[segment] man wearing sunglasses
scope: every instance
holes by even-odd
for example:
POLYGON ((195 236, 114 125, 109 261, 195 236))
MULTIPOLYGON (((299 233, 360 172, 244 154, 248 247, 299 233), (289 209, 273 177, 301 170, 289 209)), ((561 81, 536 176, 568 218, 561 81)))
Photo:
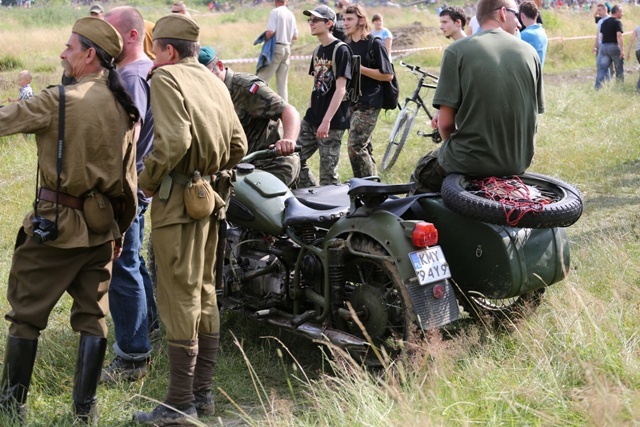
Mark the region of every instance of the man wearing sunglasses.
POLYGON ((346 129, 350 127, 349 112, 349 101, 345 99, 347 81, 351 78, 351 50, 345 45, 337 46, 339 40, 333 36, 332 31, 336 18, 335 12, 324 4, 303 12, 308 18, 311 34, 317 37, 320 44, 310 63, 309 74, 313 76, 314 80, 310 103, 302 122, 297 144, 302 147, 300 154, 301 168, 298 187, 309 187, 318 185, 318 182, 309 168, 307 161, 316 151, 320 150, 320 185, 339 184, 338 167, 341 141, 346 129), (332 67, 333 49, 337 49, 335 56, 336 66, 332 67), (336 69, 336 75, 332 72, 336 69))
POLYGON ((514 0, 480 0, 477 7, 477 17, 483 31, 452 43, 444 52, 438 85, 433 100, 434 107, 439 109, 438 129, 444 141, 440 148, 429 153, 420 159, 411 179, 417 183, 417 192, 438 192, 446 175, 452 173, 459 173, 475 177, 498 176, 521 174, 528 168, 533 157, 537 124, 537 115, 544 112, 544 102, 541 64, 537 53, 533 47, 513 36, 519 26, 517 5, 514 0))

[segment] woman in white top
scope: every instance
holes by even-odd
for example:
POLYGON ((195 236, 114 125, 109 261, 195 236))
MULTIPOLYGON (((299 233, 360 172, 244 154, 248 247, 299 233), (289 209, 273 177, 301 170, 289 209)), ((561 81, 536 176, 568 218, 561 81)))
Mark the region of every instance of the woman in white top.
POLYGON ((392 41, 393 37, 391 32, 387 28, 383 27, 383 16, 380 14, 374 14, 372 17, 372 21, 374 28, 371 34, 374 37, 380 37, 384 43, 388 54, 391 59, 391 51, 392 41))

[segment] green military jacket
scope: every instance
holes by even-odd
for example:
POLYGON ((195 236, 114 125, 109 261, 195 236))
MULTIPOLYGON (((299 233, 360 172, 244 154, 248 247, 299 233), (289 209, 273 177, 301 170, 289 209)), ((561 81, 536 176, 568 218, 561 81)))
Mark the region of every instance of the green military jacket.
POLYGON ((246 134, 249 146, 249 152, 265 149, 282 138, 283 132, 280 119, 286 106, 284 99, 275 92, 263 81, 254 75, 234 72, 227 68, 224 82, 230 92, 234 107, 246 134))
MULTIPOLYGON (((46 244, 61 248, 92 247, 119 238, 133 220, 137 206, 137 187, 133 128, 127 114, 117 102, 107 84, 106 73, 83 76, 76 84, 65 87, 65 122, 63 152, 63 167, 61 178, 60 191, 79 198, 92 190, 96 190, 110 197, 123 199, 127 207, 126 212, 118 221, 114 220, 110 231, 102 234, 95 233, 87 227, 83 211, 59 205, 59 238, 46 244)), ((0 136, 18 133, 35 133, 40 171, 40 186, 56 191, 57 185, 57 163, 59 100, 58 87, 50 87, 31 99, 15 103, 0 109, 0 136)), ((54 222, 56 204, 41 200, 38 204, 38 214, 54 222)), ((23 224, 27 234, 32 235, 32 220, 34 216, 33 210, 25 218, 23 224)))
POLYGON ((164 178, 173 172, 190 177, 196 169, 203 175, 212 175, 219 171, 233 168, 247 152, 247 139, 235 111, 228 91, 222 82, 191 56, 171 65, 165 65, 154 69, 151 80, 151 105, 154 118, 154 148, 144 161, 144 169, 139 176, 139 184, 142 189, 154 192, 151 212, 153 228, 193 221, 186 212, 183 200, 183 186, 174 182, 168 200, 160 200, 158 190, 164 178))

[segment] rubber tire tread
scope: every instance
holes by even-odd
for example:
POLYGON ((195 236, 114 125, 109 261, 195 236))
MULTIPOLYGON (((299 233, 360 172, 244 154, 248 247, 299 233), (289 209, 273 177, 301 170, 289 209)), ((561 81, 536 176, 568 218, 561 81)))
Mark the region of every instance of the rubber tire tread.
MULTIPOLYGON (((561 180, 540 174, 532 173, 526 173, 519 176, 525 184, 532 184, 541 183, 547 187, 552 186, 561 191, 564 195, 559 201, 545 205, 542 212, 537 213, 531 212, 526 212, 516 226, 522 228, 544 228, 567 227, 575 223, 581 216, 583 209, 583 200, 581 192, 573 186, 561 180)), ((507 225, 504 208, 501 203, 476 195, 465 190, 465 183, 470 180, 467 176, 459 174, 449 174, 444 180, 441 190, 442 199, 446 207, 463 216, 480 221, 498 225, 507 225)), ((516 209, 515 216, 520 213, 516 209)))
POLYGON ((397 119, 398 127, 393 129, 390 140, 384 154, 382 161, 382 170, 390 169, 395 164, 412 128, 416 115, 414 111, 407 108, 407 104, 405 104, 397 119), (397 143, 398 135, 400 135, 400 139, 397 143))

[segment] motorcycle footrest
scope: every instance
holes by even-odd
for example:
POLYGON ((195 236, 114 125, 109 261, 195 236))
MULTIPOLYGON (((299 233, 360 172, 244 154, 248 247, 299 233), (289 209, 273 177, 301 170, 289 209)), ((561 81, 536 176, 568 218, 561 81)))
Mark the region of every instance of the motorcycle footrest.
POLYGON ((290 321, 293 328, 296 328, 303 324, 312 319, 316 316, 316 311, 314 310, 309 310, 297 316, 290 321))

